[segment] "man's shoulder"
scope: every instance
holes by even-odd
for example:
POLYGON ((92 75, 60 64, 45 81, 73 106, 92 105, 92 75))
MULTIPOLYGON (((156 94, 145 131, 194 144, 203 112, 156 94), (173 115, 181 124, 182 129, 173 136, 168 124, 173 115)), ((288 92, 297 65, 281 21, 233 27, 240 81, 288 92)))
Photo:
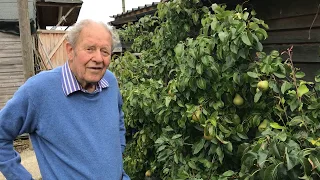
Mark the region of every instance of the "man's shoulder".
POLYGON ((49 83, 51 84, 55 82, 61 82, 61 67, 58 67, 51 70, 42 71, 39 73, 33 76, 27 80, 25 84, 31 86, 37 87, 45 85, 49 83))
POLYGON ((113 73, 109 70, 107 70, 104 76, 104 77, 108 82, 109 83, 114 84, 112 83, 117 83, 117 80, 114 74, 115 73, 113 73))

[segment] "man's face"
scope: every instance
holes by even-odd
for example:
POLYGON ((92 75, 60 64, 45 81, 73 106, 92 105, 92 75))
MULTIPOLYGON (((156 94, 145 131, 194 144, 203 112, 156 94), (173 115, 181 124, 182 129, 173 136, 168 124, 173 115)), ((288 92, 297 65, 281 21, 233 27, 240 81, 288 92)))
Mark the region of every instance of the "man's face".
POLYGON ((85 88, 90 84, 97 83, 104 75, 110 63, 111 55, 112 41, 112 37, 110 33, 101 24, 92 23, 83 28, 81 32, 75 47, 68 43, 66 44, 69 61, 69 65, 71 70, 83 88, 85 88))

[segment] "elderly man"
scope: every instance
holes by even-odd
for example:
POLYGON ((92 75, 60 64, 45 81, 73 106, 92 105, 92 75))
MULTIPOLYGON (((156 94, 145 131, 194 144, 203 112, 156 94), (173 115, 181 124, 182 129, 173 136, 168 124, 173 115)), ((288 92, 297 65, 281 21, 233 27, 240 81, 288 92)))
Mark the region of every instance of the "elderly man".
POLYGON ((66 49, 68 56, 68 61, 62 66, 49 71, 42 72, 29 79, 25 84, 20 87, 13 97, 0 112, 0 170, 8 180, 27 180, 32 179, 31 175, 20 163, 20 156, 13 148, 13 140, 22 133, 29 133, 37 158, 43 180, 60 179, 74 179, 78 180, 85 179, 113 180, 130 179, 123 171, 122 153, 125 147, 125 129, 122 109, 122 101, 117 82, 115 76, 107 69, 110 63, 113 43, 112 33, 105 24, 87 20, 83 20, 75 25, 68 33, 66 49))

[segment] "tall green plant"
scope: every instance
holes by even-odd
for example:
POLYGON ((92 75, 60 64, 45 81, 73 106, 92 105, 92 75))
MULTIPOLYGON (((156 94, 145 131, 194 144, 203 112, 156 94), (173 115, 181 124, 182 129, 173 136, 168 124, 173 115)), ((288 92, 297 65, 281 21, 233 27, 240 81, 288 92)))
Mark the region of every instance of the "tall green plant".
POLYGON ((268 54, 264 53, 261 41, 267 38, 267 24, 255 17, 256 13, 238 5, 235 10, 227 10, 225 6, 214 4, 207 8, 198 0, 177 0, 159 4, 156 17, 144 17, 137 24, 128 26, 121 34, 123 39, 135 39, 131 49, 143 53, 139 59, 129 52, 115 59, 110 68, 115 72, 118 77, 124 101, 124 107, 127 129, 129 133, 125 161, 125 169, 133 179, 141 179, 149 169, 154 176, 163 179, 297 179, 298 177, 306 179, 317 179, 319 171, 319 121, 320 117, 319 76, 315 77, 315 82, 307 82, 303 80, 304 73, 294 67, 292 61, 292 48, 281 54, 275 50, 268 54))

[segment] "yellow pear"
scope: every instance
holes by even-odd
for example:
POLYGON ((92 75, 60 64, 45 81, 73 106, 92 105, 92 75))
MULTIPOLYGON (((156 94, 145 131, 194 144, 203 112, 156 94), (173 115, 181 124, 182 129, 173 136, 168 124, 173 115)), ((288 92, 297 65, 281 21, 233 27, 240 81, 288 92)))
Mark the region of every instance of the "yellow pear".
POLYGON ((257 85, 257 86, 261 91, 265 91, 268 90, 269 86, 269 85, 268 81, 264 80, 263 81, 259 81, 257 85))
POLYGON ((243 98, 238 94, 236 94, 233 100, 233 103, 238 106, 242 105, 244 102, 243 98))
POLYGON ((147 170, 145 173, 146 178, 147 177, 150 177, 152 174, 150 170, 147 170))
POLYGON ((205 140, 211 141, 213 138, 213 136, 209 134, 208 130, 206 129, 208 128, 204 128, 204 132, 203 137, 205 140))
POLYGON ((263 132, 267 127, 269 124, 269 120, 265 119, 258 127, 259 132, 263 132))
POLYGON ((202 111, 198 110, 194 112, 192 116, 192 120, 197 121, 201 120, 200 119, 201 112, 202 111))

